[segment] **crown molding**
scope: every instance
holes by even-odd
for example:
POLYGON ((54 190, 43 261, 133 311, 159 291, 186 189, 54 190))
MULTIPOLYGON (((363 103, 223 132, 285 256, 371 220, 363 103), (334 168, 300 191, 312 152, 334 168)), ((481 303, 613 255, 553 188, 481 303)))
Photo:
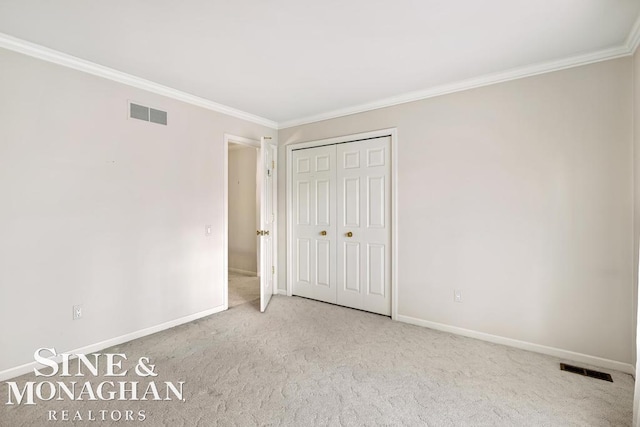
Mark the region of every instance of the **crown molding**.
POLYGON ((154 93, 274 129, 284 129, 407 103, 519 79, 632 55, 640 44, 640 15, 626 40, 624 45, 587 54, 579 55, 559 60, 546 62, 486 75, 404 94, 367 103, 291 120, 278 122, 239 110, 135 76, 70 55, 5 34, 0 32, 0 47, 63 66, 94 75, 154 93))
POLYGON ((9 50, 13 51, 90 74, 154 93, 210 110, 271 128, 277 130, 278 124, 274 121, 239 110, 181 91, 138 77, 104 66, 33 43, 2 33, 0 33, 0 47, 9 50))
POLYGON ((625 44, 628 50, 630 55, 633 55, 637 49, 640 43, 640 14, 635 22, 635 23, 630 32, 625 44))
MULTIPOLYGON (((519 79, 613 59, 628 56, 632 53, 629 46, 625 45, 592 53, 574 56, 559 60, 546 62, 486 75, 453 83, 433 87, 429 89, 406 93, 401 95, 355 106, 293 120, 279 122, 278 130, 336 118, 430 98, 519 79)), ((636 34, 635 41, 636 47, 640 36, 640 28, 636 25, 636 34)))

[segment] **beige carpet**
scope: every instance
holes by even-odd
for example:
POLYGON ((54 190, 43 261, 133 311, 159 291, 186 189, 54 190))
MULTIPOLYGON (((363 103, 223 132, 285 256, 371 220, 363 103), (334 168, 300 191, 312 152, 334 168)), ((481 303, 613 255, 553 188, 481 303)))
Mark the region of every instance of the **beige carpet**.
MULTIPOLYGON (((629 375, 613 371, 613 383, 587 378, 558 370, 559 359, 392 321, 385 317, 295 297, 274 296, 266 313, 260 313, 250 304, 242 304, 224 312, 113 348, 108 351, 126 353, 131 361, 149 355, 160 375, 154 381, 185 381, 183 402, 86 402, 50 401, 31 406, 0 406, 0 425, 5 426, 40 426, 73 424, 45 421, 47 410, 146 410, 145 423, 122 421, 113 425, 182 426, 247 426, 258 425, 317 426, 382 425, 431 426, 625 426, 631 423, 633 380, 629 375)), ((3 384, 1 399, 6 402, 6 388, 3 384)), ((23 376, 18 381, 34 380, 33 376, 23 376)), ((142 380, 131 373, 126 380, 142 380)), ((94 422, 89 425, 111 425, 107 422, 94 422)))
POLYGON ((254 301, 260 298, 259 278, 255 276, 241 274, 229 271, 228 275, 229 279, 228 286, 228 304, 229 308, 237 306, 245 303, 254 301))

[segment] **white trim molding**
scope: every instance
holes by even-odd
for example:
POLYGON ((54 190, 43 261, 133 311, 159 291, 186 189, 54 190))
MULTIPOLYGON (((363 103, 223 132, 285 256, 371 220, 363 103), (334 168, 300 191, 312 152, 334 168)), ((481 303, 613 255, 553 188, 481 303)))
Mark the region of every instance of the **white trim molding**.
MULTIPOLYGON (((407 103, 496 84, 533 76, 627 56, 632 54, 630 47, 625 45, 596 52, 537 64, 490 74, 462 81, 444 84, 427 89, 408 93, 380 100, 302 118, 278 123, 278 129, 283 129, 346 116, 407 103)), ((636 28, 635 46, 640 38, 640 28, 636 28)))
POLYGON ((358 140, 387 136, 391 136, 391 247, 391 318, 395 320, 397 316, 398 286, 398 218, 397 195, 398 165, 397 161, 398 145, 397 127, 377 130, 305 142, 293 143, 286 145, 286 219, 287 233, 286 258, 287 262, 286 277, 286 290, 279 290, 279 294, 293 296, 293 223, 292 219, 293 205, 293 181, 292 166, 293 150, 341 143, 358 140))
POLYGON ((559 358, 567 360, 589 364, 598 367, 615 370, 629 374, 635 374, 635 367, 631 364, 598 357, 566 350, 518 340, 453 326, 411 317, 403 315, 397 315, 396 320, 402 322, 463 336, 503 345, 559 358))
POLYGON ((117 70, 104 66, 70 55, 2 33, 0 33, 0 47, 63 66, 107 79, 174 99, 203 108, 265 126, 274 129, 278 128, 277 122, 255 115, 197 96, 166 86, 117 70))
MULTIPOLYGON (((170 321, 136 331, 76 349, 68 351, 61 351, 58 353, 77 354, 88 354, 98 352, 104 349, 159 332, 202 318, 224 311, 225 307, 223 305, 216 307, 170 321)), ((5 370, 0 371, 0 381, 5 381, 12 378, 32 372, 34 368, 43 367, 36 362, 32 362, 5 370)), ((59 356, 52 359, 59 363, 63 359, 59 356)))
POLYGON ((625 45, 628 51, 629 55, 633 55, 637 49, 640 43, 640 15, 639 15, 626 40, 625 45))
POLYGON ((441 85, 367 103, 300 118, 278 122, 243 111, 129 74, 70 55, 2 33, 0 33, 0 47, 80 71, 88 73, 197 106, 268 127, 272 129, 283 129, 388 107, 509 81, 632 55, 640 43, 640 15, 623 45, 599 51, 489 74, 466 80, 441 85))

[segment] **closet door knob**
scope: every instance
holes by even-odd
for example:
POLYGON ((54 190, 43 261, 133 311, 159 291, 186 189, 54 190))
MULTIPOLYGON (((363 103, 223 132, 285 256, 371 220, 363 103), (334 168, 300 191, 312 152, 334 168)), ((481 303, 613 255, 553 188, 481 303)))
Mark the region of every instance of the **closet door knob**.
POLYGON ((320 232, 320 235, 325 236, 327 235, 327 231, 324 230, 320 232))
POLYGON ((349 238, 353 237, 353 233, 350 231, 346 233, 346 237, 350 237, 349 238))

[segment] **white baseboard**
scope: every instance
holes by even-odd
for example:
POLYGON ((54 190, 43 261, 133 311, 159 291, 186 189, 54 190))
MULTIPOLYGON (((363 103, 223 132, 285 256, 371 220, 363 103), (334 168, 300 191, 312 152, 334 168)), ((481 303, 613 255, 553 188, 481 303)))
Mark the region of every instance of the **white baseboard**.
POLYGON ((278 295, 282 295, 287 296, 287 291, 283 289, 277 289, 277 293, 278 295))
POLYGON ((233 272, 233 273, 251 276, 258 276, 257 272, 233 268, 228 268, 229 272, 233 272))
MULTIPOLYGON (((96 343, 92 344, 73 350, 63 352, 70 354, 85 354, 94 353, 106 348, 117 345, 158 332, 183 324, 217 313, 224 311, 225 307, 222 305, 217 307, 203 311, 157 325, 96 343)), ((34 368, 43 367, 36 362, 32 362, 5 370, 0 371, 0 381, 4 381, 28 373, 33 372, 34 368)), ((53 359, 59 363, 62 359, 59 356, 53 359)))
POLYGON ((406 323, 451 333, 516 348, 578 362, 586 363, 595 366, 608 369, 612 369, 630 374, 635 374, 635 369, 633 365, 626 363, 561 349, 508 338, 471 330, 439 323, 402 315, 398 315, 396 320, 406 323))

